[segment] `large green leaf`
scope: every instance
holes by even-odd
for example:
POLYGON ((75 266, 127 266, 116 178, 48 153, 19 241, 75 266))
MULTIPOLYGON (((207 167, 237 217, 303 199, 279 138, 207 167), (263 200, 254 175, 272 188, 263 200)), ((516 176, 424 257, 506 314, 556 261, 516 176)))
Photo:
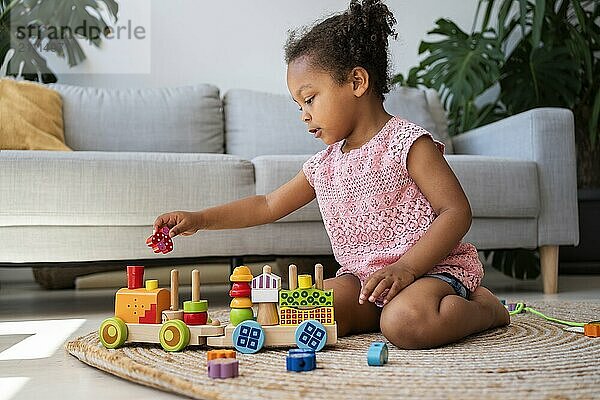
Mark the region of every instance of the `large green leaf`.
POLYGON ((532 50, 530 41, 521 41, 506 62, 500 82, 501 88, 501 100, 507 107, 512 115, 535 107, 554 106, 573 107, 577 98, 581 85, 579 66, 566 47, 558 47, 554 48, 540 47, 532 50))
POLYGON ((437 89, 441 93, 442 101, 448 110, 454 104, 464 107, 473 107, 472 100, 495 84, 500 76, 500 69, 504 58, 493 31, 487 31, 470 35, 466 34, 454 22, 444 19, 440 19, 436 21, 437 26, 428 33, 441 36, 442 40, 435 42, 421 42, 419 53, 427 53, 426 57, 420 64, 418 69, 410 72, 407 81, 411 83, 416 83, 437 89))

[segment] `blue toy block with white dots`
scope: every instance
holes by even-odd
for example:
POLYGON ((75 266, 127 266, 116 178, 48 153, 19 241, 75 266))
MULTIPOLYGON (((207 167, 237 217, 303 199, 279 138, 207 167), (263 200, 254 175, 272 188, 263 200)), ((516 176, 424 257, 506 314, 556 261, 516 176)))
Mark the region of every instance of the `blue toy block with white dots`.
POLYGON ((370 347, 367 353, 367 362, 369 366, 382 366, 388 362, 388 348, 386 344, 382 342, 373 342, 370 347))
POLYGON ((265 339, 265 333, 260 324, 252 320, 246 320, 237 325, 232 335, 233 346, 240 352, 246 354, 252 354, 258 352, 263 347, 265 339))
POLYGON ((320 351, 325 345, 327 341, 327 333, 325 327, 319 321, 313 320, 308 320, 301 323, 295 331, 295 339, 296 343, 300 349, 311 349, 315 351, 320 351))
POLYGON ((286 360, 286 367, 287 371, 292 371, 296 372, 309 371, 316 369, 316 357, 315 352, 311 349, 291 349, 288 353, 286 360))

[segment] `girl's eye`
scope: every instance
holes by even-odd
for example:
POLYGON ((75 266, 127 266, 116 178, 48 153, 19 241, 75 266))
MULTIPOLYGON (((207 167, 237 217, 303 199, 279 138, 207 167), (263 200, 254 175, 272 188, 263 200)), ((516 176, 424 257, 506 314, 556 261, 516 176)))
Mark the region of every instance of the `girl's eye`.
POLYGON ((307 104, 311 104, 313 100, 314 96, 312 97, 311 97, 305 100, 306 105, 307 104))

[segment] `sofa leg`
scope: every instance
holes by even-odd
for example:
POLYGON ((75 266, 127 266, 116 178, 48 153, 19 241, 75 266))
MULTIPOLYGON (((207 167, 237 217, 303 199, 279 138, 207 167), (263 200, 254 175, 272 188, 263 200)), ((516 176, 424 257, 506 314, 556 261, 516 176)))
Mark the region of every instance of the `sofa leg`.
POLYGON ((543 290, 544 294, 554 294, 558 292, 558 259, 559 245, 547 245, 539 247, 541 266, 541 272, 543 284, 543 290))

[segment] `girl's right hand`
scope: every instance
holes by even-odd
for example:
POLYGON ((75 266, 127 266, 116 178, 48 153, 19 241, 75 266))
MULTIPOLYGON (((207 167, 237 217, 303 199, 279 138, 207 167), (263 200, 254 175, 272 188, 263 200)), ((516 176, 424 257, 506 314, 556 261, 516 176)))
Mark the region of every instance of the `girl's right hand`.
POLYGON ((180 234, 183 236, 189 236, 194 234, 201 228, 200 217, 200 213, 183 211, 177 211, 166 213, 161 215, 154 221, 153 232, 159 231, 163 226, 167 226, 169 229, 169 235, 171 238, 180 234))

